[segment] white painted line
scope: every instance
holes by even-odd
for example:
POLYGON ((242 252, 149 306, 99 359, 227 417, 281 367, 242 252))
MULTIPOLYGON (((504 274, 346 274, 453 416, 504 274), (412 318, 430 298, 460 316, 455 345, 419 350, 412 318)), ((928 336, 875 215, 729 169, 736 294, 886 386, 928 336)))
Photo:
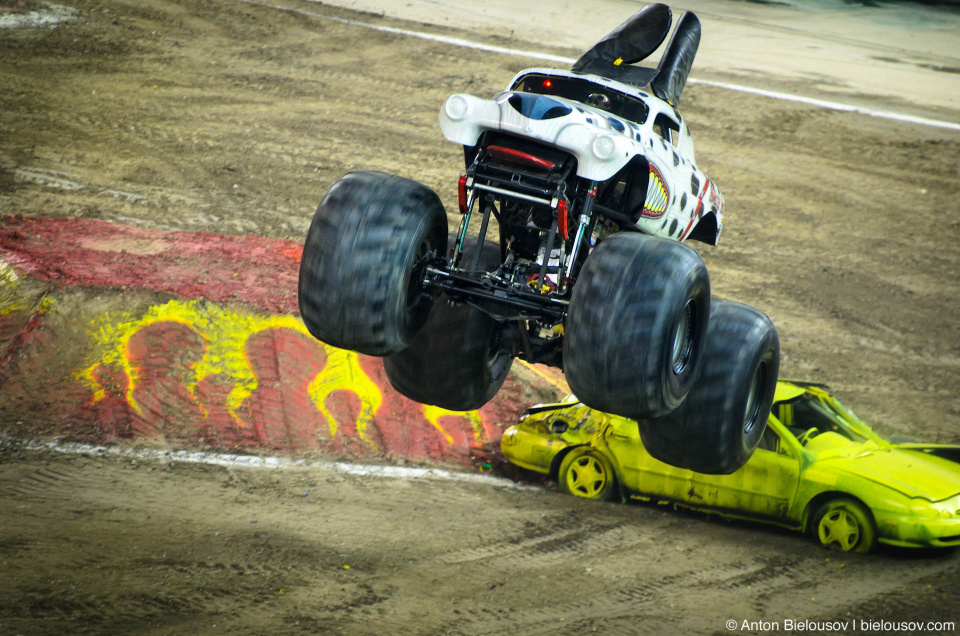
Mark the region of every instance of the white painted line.
MULTIPOLYGON (((0 254, 0 282, 2 282, 4 286, 12 286, 18 282, 19 278, 14 268, 7 263, 0 254)), ((0 308, 2 308, 2 302, 0 302, 0 308)))
POLYGON ((960 130, 960 123, 949 122, 914 116, 888 111, 882 111, 820 99, 812 98, 719 82, 690 78, 687 82, 722 88, 761 96, 806 104, 833 110, 856 113, 915 124, 956 130, 960 130))
POLYGON ((63 178, 66 174, 58 171, 39 169, 41 168, 31 168, 29 169, 15 169, 14 174, 22 179, 67 190, 79 190, 86 189, 85 185, 63 178))
POLYGON ((48 186, 55 187, 66 190, 91 190, 96 193, 126 200, 135 203, 142 203, 154 206, 158 204, 147 197, 134 193, 109 189, 91 188, 86 185, 68 179, 69 174, 59 171, 40 168, 22 168, 14 170, 14 174, 22 179, 48 186))
POLYGON ((293 468, 311 468, 362 476, 466 482, 524 490, 540 490, 536 486, 519 484, 505 478, 479 474, 455 472, 441 469, 384 465, 369 465, 330 461, 312 461, 287 457, 243 455, 197 451, 128 448, 117 446, 98 446, 60 441, 22 443, 0 437, 0 442, 5 441, 15 448, 32 451, 48 451, 66 454, 182 463, 244 468, 286 469, 293 468))
POLYGON ((121 198, 133 202, 141 202, 150 204, 154 204, 151 200, 144 196, 133 193, 115 190, 102 190, 102 193, 117 198, 121 198))
POLYGON ((20 13, 6 12, 0 14, 0 28, 54 27, 61 23, 74 20, 78 10, 60 5, 56 5, 46 2, 43 8, 37 10, 20 13))
MULTIPOLYGON (((466 48, 501 54, 560 63, 569 66, 575 63, 575 59, 538 52, 502 47, 469 41, 464 39, 378 25, 304 10, 274 5, 256 0, 234 0, 238 2, 363 28, 423 39, 466 48)), ((830 101, 771 91, 733 84, 688 78, 688 83, 706 85, 786 101, 796 102, 842 112, 853 112, 870 116, 921 125, 960 131, 960 123, 913 116, 889 111, 878 110, 830 101)), ((321 0, 308 0, 307 1, 322 4, 321 0)))

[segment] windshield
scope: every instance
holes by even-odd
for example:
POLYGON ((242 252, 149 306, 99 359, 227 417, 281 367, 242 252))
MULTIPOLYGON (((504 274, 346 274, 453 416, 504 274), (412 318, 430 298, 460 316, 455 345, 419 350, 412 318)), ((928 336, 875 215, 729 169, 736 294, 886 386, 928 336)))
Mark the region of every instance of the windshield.
POLYGON ((844 418, 842 414, 830 407, 814 396, 807 393, 799 396, 784 406, 792 409, 791 425, 787 428, 798 438, 810 429, 816 429, 817 433, 832 432, 839 434, 855 442, 864 442, 870 439, 844 418))
POLYGON ((878 434, 861 421, 851 410, 841 403, 840 399, 833 396, 828 396, 829 399, 825 400, 829 408, 836 412, 839 416, 843 418, 851 429, 867 439, 872 439, 875 441, 883 441, 878 434))
POLYGON ((556 77, 537 73, 522 76, 510 90, 537 94, 557 96, 595 107, 638 124, 642 124, 646 121, 649 111, 647 105, 640 99, 581 78, 556 77))

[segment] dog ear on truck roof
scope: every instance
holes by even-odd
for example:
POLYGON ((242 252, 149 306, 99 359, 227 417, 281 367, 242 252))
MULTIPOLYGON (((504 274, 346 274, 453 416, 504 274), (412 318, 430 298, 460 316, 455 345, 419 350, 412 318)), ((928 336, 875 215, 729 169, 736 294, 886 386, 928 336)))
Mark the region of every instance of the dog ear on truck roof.
POLYGON ((680 18, 671 40, 661 58, 655 79, 650 82, 652 92, 661 99, 671 104, 676 105, 685 86, 698 49, 701 35, 701 26, 699 20, 693 12, 684 12, 680 18))
POLYGON ((598 42, 578 59, 570 70, 577 72, 593 74, 643 88, 649 86, 651 91, 659 98, 676 105, 685 86, 698 49, 701 33, 700 20, 691 12, 684 12, 678 21, 673 35, 656 69, 632 65, 649 57, 664 41, 672 24, 672 11, 666 4, 656 3, 641 9, 598 42))
POLYGON ((659 47, 669 32, 672 21, 672 11, 666 4, 655 3, 638 11, 599 41, 578 59, 571 69, 576 72, 592 73, 586 67, 595 62, 605 62, 612 67, 619 58, 622 64, 633 64, 645 59, 659 47))

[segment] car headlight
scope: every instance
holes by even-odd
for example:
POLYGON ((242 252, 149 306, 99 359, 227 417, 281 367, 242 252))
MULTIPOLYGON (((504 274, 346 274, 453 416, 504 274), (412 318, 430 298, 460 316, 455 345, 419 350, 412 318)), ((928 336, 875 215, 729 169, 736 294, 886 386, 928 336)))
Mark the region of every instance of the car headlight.
POLYGON ((928 500, 920 498, 915 498, 911 500, 911 513, 915 516, 929 518, 936 518, 940 516, 939 512, 928 500))
POLYGON ((601 134, 596 136, 592 144, 592 152, 599 160, 607 160, 612 157, 616 149, 616 144, 614 139, 610 136, 601 134))
POLYGON ((446 102, 444 108, 446 114, 452 121, 460 121, 466 117, 470 109, 470 105, 467 99, 462 95, 452 95, 446 102))

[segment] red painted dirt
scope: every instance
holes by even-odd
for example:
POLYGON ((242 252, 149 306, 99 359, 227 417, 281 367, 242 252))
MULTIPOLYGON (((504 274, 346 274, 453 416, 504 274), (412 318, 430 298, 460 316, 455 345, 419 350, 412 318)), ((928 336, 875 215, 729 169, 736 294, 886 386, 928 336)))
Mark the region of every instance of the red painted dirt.
POLYGON ((64 218, 31 218, 12 215, 5 217, 0 230, 0 257, 18 269, 44 280, 54 280, 63 286, 130 288, 169 292, 185 298, 205 299, 216 302, 241 302, 268 313, 298 313, 296 293, 301 246, 291 241, 250 236, 158 231, 95 220, 64 218))
POLYGON ((529 402, 555 396, 546 380, 521 368, 513 372, 496 398, 474 414, 433 412, 393 391, 379 358, 358 356, 360 379, 331 367, 330 355, 344 355, 290 326, 252 328, 231 346, 242 352, 256 385, 238 405, 230 406, 231 391, 251 380, 221 371, 197 377, 196 367, 207 356, 224 354, 214 341, 224 330, 211 328, 210 320, 231 326, 246 310, 228 308, 237 303, 257 309, 262 316, 296 313, 296 284, 300 244, 256 237, 145 230, 113 223, 80 219, 6 217, 0 231, 0 257, 30 280, 52 288, 49 316, 34 312, 8 312, 0 322, 0 383, 4 387, 0 410, 12 419, 35 422, 35 433, 52 433, 95 442, 145 441, 176 446, 323 453, 344 457, 470 464, 495 458, 503 431, 529 402), (172 317, 149 320, 120 340, 122 359, 90 363, 94 330, 99 316, 122 314, 134 322, 147 303, 160 317, 164 314, 149 292, 166 291, 188 301, 199 301, 202 318, 192 324, 172 317), (83 300, 77 310, 60 310, 57 295, 77 294, 81 287, 84 295, 98 298, 97 310, 83 300), (318 403, 309 388, 320 373, 334 373, 335 381, 318 403), (363 415, 365 405, 378 404, 371 417, 363 415))

